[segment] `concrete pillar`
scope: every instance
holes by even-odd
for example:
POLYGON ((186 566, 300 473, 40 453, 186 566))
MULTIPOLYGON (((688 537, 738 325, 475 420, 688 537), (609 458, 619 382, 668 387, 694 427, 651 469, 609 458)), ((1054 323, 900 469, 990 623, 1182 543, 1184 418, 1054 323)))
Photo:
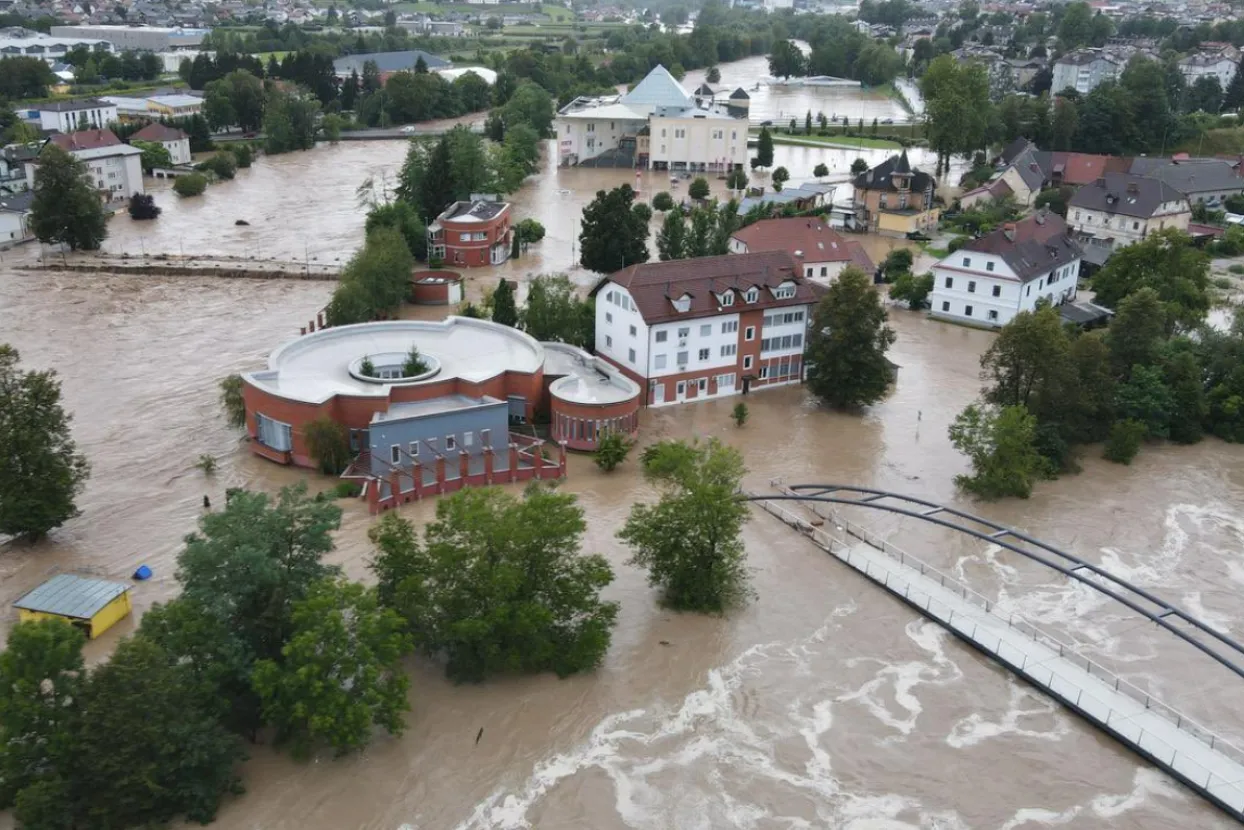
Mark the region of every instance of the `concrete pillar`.
POLYGON ((325 327, 326 322, 325 313, 324 311, 320 311, 317 316, 318 324, 321 329, 325 327))
POLYGON ((374 479, 367 482, 366 486, 368 487, 367 497, 369 508, 369 513, 374 514, 379 512, 380 490, 381 483, 379 479, 374 479))
POLYGON ((465 486, 469 474, 469 469, 470 457, 469 453, 462 451, 460 454, 460 476, 465 486))
POLYGON ((567 444, 565 440, 562 440, 558 442, 559 444, 559 459, 560 477, 565 477, 567 473, 567 444))
POLYGON ((436 476, 438 492, 444 492, 444 487, 446 479, 445 460, 443 456, 438 456, 436 463, 436 476))
POLYGON ((422 496, 423 481, 422 472, 422 466, 419 462, 414 462, 412 468, 412 477, 414 497, 418 501, 422 496))
POLYGON ((510 461, 509 472, 509 476, 508 480, 512 482, 516 480, 518 472, 518 448, 516 444, 510 442, 509 447, 509 457, 510 461))
POLYGON ((389 482, 391 490, 392 501, 394 506, 401 504, 400 471, 394 470, 389 473, 389 482))
POLYGON ((491 485, 493 481, 494 463, 494 454, 492 448, 484 448, 484 457, 485 479, 487 484, 491 485))
POLYGON ((300 335, 306 335, 307 331, 306 327, 300 327, 300 335))

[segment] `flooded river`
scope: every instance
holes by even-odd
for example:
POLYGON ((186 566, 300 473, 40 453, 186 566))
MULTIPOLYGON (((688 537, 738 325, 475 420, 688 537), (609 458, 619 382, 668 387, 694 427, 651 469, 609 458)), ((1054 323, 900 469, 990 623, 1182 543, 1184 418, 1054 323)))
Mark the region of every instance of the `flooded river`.
MULTIPOLYGON (((563 681, 547 675, 456 688, 429 662, 413 659, 410 728, 400 739, 379 738, 359 757, 299 764, 260 745, 246 766, 247 794, 226 804, 216 825, 227 830, 337 830, 341 828, 851 828, 855 830, 1015 830, 1031 828, 1227 828, 1230 822, 1202 801, 987 662, 759 511, 745 532, 757 601, 725 619, 665 613, 614 535, 633 501, 651 496, 632 461, 606 477, 586 458, 574 457, 565 487, 579 496, 589 519, 585 547, 612 560, 618 577, 605 593, 622 606, 612 648, 600 672, 563 681)), ((305 476, 252 457, 220 419, 215 382, 230 372, 254 368, 328 300, 332 283, 34 273, 11 268, 29 249, 0 261, 0 339, 18 347, 27 366, 59 369, 76 437, 94 466, 79 517, 38 547, 0 550, 0 600, 9 602, 53 573, 67 569, 121 580, 145 562, 156 577, 133 588, 137 614, 175 593, 174 558, 206 495, 219 505, 228 486, 272 489, 305 476), (202 453, 220 459, 211 478, 192 467, 202 453)), ((993 336, 896 311, 898 385, 887 399, 860 417, 827 412, 796 387, 752 395, 748 425, 732 427, 729 399, 643 413, 642 439, 715 435, 741 448, 754 490, 771 480, 855 482, 961 504, 951 480, 965 465, 946 440, 947 424, 978 391, 978 358, 993 336)), ((1237 598, 1244 579, 1244 449, 1209 441, 1197 446, 1146 448, 1131 468, 1086 458, 1080 475, 1040 485, 1031 501, 968 506, 1101 563, 1178 601, 1237 636, 1244 622, 1237 598)), ((392 176, 404 149, 401 142, 354 143, 265 160, 190 202, 158 191, 165 213, 155 224, 112 219, 109 251, 343 259, 358 245, 363 219, 352 192, 364 176, 392 176)), ((999 552, 876 516, 860 516, 912 551, 1081 641, 1085 649, 1236 739, 1244 737, 1237 680, 1056 578, 1031 571, 999 552)), ((577 214, 595 189, 629 180, 628 171, 551 170, 538 175, 516 198, 516 215, 540 218, 550 235, 525 259, 472 278, 475 293, 497 278, 571 267, 577 214)), ((356 578, 367 578, 369 517, 361 503, 349 502, 333 560, 356 578)), ((131 619, 89 647, 98 660, 134 625, 131 619)), ((814 161, 778 147, 779 160, 807 176, 814 161)), ((435 507, 427 502, 402 508, 405 516, 422 523, 435 507)))

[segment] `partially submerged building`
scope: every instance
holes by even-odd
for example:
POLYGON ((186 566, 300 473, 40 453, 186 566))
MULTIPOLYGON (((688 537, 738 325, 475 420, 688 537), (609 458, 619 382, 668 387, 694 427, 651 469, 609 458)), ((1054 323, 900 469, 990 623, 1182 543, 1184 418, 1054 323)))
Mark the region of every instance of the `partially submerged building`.
POLYGON ((23 622, 53 618, 63 620, 78 628, 91 639, 99 636, 131 612, 129 585, 67 574, 59 574, 23 596, 14 603, 23 622))

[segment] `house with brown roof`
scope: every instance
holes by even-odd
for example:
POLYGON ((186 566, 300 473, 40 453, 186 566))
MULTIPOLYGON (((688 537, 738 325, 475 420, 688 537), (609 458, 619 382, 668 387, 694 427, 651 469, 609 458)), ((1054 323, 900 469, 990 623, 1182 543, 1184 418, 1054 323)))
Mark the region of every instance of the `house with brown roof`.
POLYGON ((1095 265, 1102 265, 1116 249, 1144 240, 1149 233, 1171 228, 1186 231, 1191 218, 1191 208, 1188 200, 1180 191, 1158 178, 1126 173, 1107 173, 1092 184, 1080 188, 1068 202, 1067 221, 1073 229, 1077 239, 1085 248, 1085 259, 1095 265))
POLYGON ((797 383, 802 381, 805 340, 814 307, 825 289, 807 280, 794 256, 785 249, 632 265, 602 280, 592 292, 596 302, 595 344, 597 353, 642 385, 645 404, 655 406, 738 394, 764 387, 797 383))
POLYGON ((176 165, 189 164, 192 160, 188 135, 180 129, 156 122, 149 124, 131 136, 131 141, 137 140, 158 143, 168 151, 172 164, 176 165))
POLYGON ((853 182, 857 226, 886 236, 905 237, 909 234, 936 228, 940 211, 932 205, 937 181, 932 176, 910 166, 905 149, 900 155, 892 156, 881 164, 857 176, 853 182))
POLYGON ((1065 221, 1056 214, 1042 210, 1032 216, 1006 225, 985 236, 973 240, 933 265, 934 286, 931 296, 932 316, 983 327, 1002 327, 1022 311, 1032 311, 1040 299, 1058 305, 1075 300, 1082 253, 1065 221))
POLYGON ((132 195, 145 193, 141 164, 141 149, 123 143, 110 129, 93 129, 52 136, 50 142, 66 151, 85 164, 90 179, 105 201, 114 202, 128 200, 132 195))
POLYGON ((871 276, 877 269, 858 241, 847 239, 824 223, 819 217, 789 217, 761 220, 736 231, 729 240, 729 253, 742 254, 769 251, 785 251, 795 259, 801 272, 806 279, 826 285, 834 281, 842 270, 853 264, 871 276))

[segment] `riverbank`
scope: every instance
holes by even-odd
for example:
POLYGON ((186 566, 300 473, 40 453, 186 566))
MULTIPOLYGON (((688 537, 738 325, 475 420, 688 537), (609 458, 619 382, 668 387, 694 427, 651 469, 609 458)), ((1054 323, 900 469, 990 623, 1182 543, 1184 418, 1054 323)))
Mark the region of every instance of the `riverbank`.
MULTIPOLYGON (((867 137, 846 137, 836 138, 813 135, 807 136, 796 136, 773 133, 772 137, 775 145, 814 146, 841 149, 872 149, 876 150, 901 149, 903 145, 896 141, 867 137)), ((749 140, 749 147, 755 143, 749 140)))
POLYGON ((37 262, 14 265, 15 270, 119 274, 145 276, 202 277, 239 279, 335 281, 341 275, 338 268, 326 265, 274 260, 261 261, 248 258, 227 256, 215 258, 183 257, 161 254, 140 258, 102 253, 80 253, 63 256, 54 253, 42 258, 37 262))

